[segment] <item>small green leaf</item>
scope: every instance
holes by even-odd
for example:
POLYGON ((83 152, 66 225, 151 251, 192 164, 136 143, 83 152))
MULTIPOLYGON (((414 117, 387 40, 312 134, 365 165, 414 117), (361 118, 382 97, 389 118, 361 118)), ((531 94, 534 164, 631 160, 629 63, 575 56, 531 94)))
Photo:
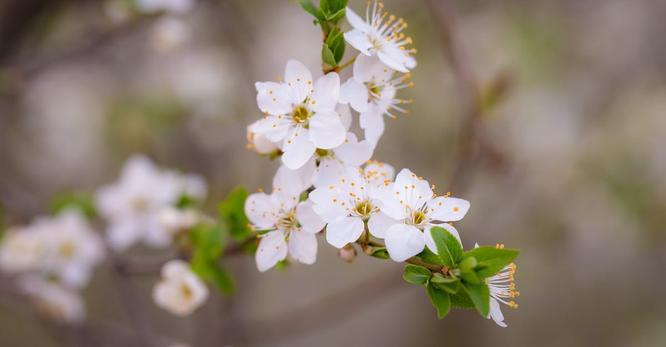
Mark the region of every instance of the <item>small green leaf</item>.
POLYGON ((440 289, 445 291, 450 294, 455 294, 459 292, 460 290, 460 282, 458 281, 459 282, 447 283, 439 283, 431 282, 432 284, 433 285, 440 289))
POLYGON ((326 16, 326 20, 329 22, 336 23, 344 17, 346 13, 346 9, 344 8, 342 9, 341 9, 336 12, 327 14, 326 16))
POLYGON ((477 265, 477 261, 476 258, 472 257, 468 257, 466 258, 465 258, 460 262, 459 267, 463 272, 474 270, 474 269, 477 265))
POLYGON ((502 249, 489 246, 482 246, 471 250, 464 253, 463 258, 470 258, 472 257, 476 259, 478 263, 477 275, 481 278, 489 277, 499 272, 503 268, 511 263, 516 258, 519 253, 519 250, 500 248, 502 249))
POLYGON ((331 66, 336 66, 343 58, 346 45, 343 35, 339 28, 335 27, 330 30, 325 43, 332 52, 335 63, 331 66))
POLYGON ((248 196, 247 190, 243 187, 238 187, 228 194, 224 201, 219 206, 219 215, 228 228, 230 235, 238 242, 242 242, 254 236, 252 231, 249 227, 249 222, 245 214, 244 209, 245 201, 248 196))
POLYGON ((316 7, 311 1, 307 0, 300 0, 299 2, 302 8, 307 12, 316 18, 318 22, 324 22, 325 20, 321 10, 316 7))
POLYGON ((426 263, 437 265, 445 265, 437 254, 434 253, 427 248, 423 248, 425 249, 417 256, 426 263))
POLYGON ((324 43, 322 46, 322 61, 326 64, 327 64, 331 66, 335 66, 337 65, 334 54, 333 53, 329 47, 324 43))
POLYGON ((487 317, 489 313, 490 298, 488 286, 484 283, 480 284, 464 283, 463 287, 479 313, 484 317, 487 317))
POLYGON ((407 264, 404 269, 403 275, 403 279, 407 282, 413 284, 425 284, 430 278, 432 274, 427 268, 420 266, 412 264, 407 264))
POLYGON ((459 279, 455 278, 446 277, 440 273, 434 273, 432 278, 430 280, 431 282, 436 283, 453 283, 459 281, 459 279))
POLYGON ((446 292, 431 284, 426 287, 427 294, 433 306, 434 306, 437 312, 438 319, 443 319, 448 313, 450 309, 451 305, 450 295, 446 292))
POLYGON ((176 202, 175 205, 178 209, 184 209, 188 208, 195 207, 198 205, 199 201, 196 199, 188 195, 184 194, 182 194, 176 202))
POLYGON ((385 247, 375 247, 370 251, 369 255, 376 258, 383 259, 389 259, 389 255, 388 252, 385 247))
POLYGON ((462 257, 463 253, 461 244, 455 236, 445 229, 441 227, 433 227, 430 232, 436 245, 439 257, 446 266, 453 267, 459 262, 462 257))
POLYGON ((471 309, 475 308, 474 304, 467 293, 463 290, 451 295, 451 303, 453 307, 467 309, 471 309))
POLYGON ((482 283, 482 281, 478 276, 474 270, 469 270, 467 271, 461 271, 460 276, 467 283, 478 284, 482 283))
POLYGON ((72 209, 78 210, 81 213, 88 218, 94 218, 97 213, 94 202, 92 197, 88 195, 79 193, 66 193, 55 197, 51 203, 51 209, 54 214, 59 214, 67 210, 72 209))
POLYGON ((283 271, 287 269, 290 265, 290 263, 288 259, 283 259, 285 260, 278 261, 278 262, 276 265, 276 269, 280 271, 283 271))

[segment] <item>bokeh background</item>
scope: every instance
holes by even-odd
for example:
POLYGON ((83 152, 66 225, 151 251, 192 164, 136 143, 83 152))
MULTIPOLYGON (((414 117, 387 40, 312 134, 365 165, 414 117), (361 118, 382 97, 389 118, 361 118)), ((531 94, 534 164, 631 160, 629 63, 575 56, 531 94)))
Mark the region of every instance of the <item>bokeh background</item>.
MULTIPOLYGON (((176 318, 154 306, 150 291, 159 274, 131 277, 142 323, 132 324, 113 285, 107 264, 98 269, 92 285, 85 291, 89 320, 80 330, 47 324, 37 317, 26 303, 7 295, 0 300, 0 346, 140 346, 136 334, 147 333, 196 346, 445 346, 662 346, 666 344, 666 80, 666 2, 660 0, 450 1, 457 40, 464 50, 464 59, 483 95, 496 96, 479 119, 484 144, 472 169, 465 172, 465 188, 452 193, 472 201, 472 209, 459 227, 464 245, 501 243, 523 250, 518 260, 519 309, 504 309, 509 328, 504 329, 470 311, 456 311, 439 322, 422 289, 401 282, 402 265, 363 256, 351 265, 338 260, 334 249, 321 240, 316 266, 293 265, 286 271, 257 272, 252 259, 244 257, 229 260, 239 289, 234 298, 213 297, 190 318, 176 318)), ((297 58, 317 72, 320 65, 321 34, 308 15, 293 1, 200 0, 188 13, 168 15, 127 15, 117 1, 50 0, 5 0, 0 3, 0 215, 4 226, 24 223, 49 210, 50 200, 62 193, 74 191, 91 193, 100 185, 115 179, 124 160, 133 153, 146 153, 161 165, 203 174, 210 184, 209 211, 236 185, 267 189, 277 164, 246 150, 245 127, 260 116, 255 101, 254 81, 276 79, 288 59, 297 58)), ((439 1, 386 1, 386 8, 406 19, 418 52, 413 87, 403 94, 414 101, 411 114, 389 121, 374 158, 415 171, 446 191, 460 159, 466 103, 447 51, 448 42, 433 8, 439 1)), ((159 259, 169 254, 135 248, 127 257, 159 259)), ((362 12, 366 1, 349 1, 353 8, 362 12)))

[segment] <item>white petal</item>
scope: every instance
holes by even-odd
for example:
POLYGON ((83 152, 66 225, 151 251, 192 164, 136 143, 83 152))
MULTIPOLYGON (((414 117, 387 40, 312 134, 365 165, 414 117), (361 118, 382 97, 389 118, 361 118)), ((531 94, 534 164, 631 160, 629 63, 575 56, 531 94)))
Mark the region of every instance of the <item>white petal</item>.
POLYGON ((283 149, 282 162, 290 169, 295 170, 300 168, 307 163, 315 151, 316 147, 310 138, 308 130, 305 129, 299 126, 291 130, 285 139, 283 149))
POLYGON ((287 84, 292 90, 292 101, 295 103, 302 103, 305 99, 312 92, 313 82, 311 73, 305 65, 296 60, 288 60, 285 71, 285 80, 287 84))
POLYGON ((368 91, 367 87, 359 82, 355 78, 350 78, 341 86, 340 91, 340 103, 349 103, 353 109, 359 112, 365 112, 368 108, 368 91))
POLYGON ((306 264, 312 264, 316 261, 317 249, 317 240, 315 234, 299 231, 290 233, 289 246, 289 255, 299 262, 306 264))
POLYGON ((364 224, 361 218, 355 217, 344 217, 328 224, 326 231, 326 238, 328 243, 335 247, 340 248, 344 247, 346 244, 354 242, 360 238, 364 230, 364 224))
POLYGON ((365 138, 371 143, 376 144, 384 132, 385 126, 384 118, 382 113, 374 111, 364 112, 360 114, 360 124, 361 128, 365 130, 365 138))
POLYGON ((299 196, 302 192, 311 186, 312 180, 316 166, 315 161, 311 159, 299 169, 293 170, 283 165, 279 168, 274 177, 273 182, 273 190, 279 192, 291 195, 299 196))
POLYGON ((304 201, 297 206, 296 215, 297 220, 301 224, 303 231, 311 233, 316 233, 322 230, 326 224, 322 218, 313 210, 313 203, 310 201, 304 201))
POLYGON ((408 169, 404 169, 399 172, 396 178, 394 186, 394 191, 397 197, 404 201, 405 204, 413 208, 420 208, 425 203, 431 199, 433 195, 432 189, 427 181, 421 178, 420 178, 408 169))
POLYGON ((321 112, 317 112, 310 120, 310 136, 316 147, 324 149, 329 149, 337 147, 344 142, 346 135, 346 131, 337 114, 333 111, 323 111, 321 112))
POLYGON ((492 318, 495 323, 499 326, 502 327, 507 327, 507 325, 504 321, 504 317, 501 311, 501 308, 499 303, 496 299, 492 298, 490 300, 490 306, 489 317, 487 318, 492 318))
POLYGON ((107 231, 107 239, 112 249, 116 251, 124 251, 134 244, 143 236, 137 225, 129 221, 110 224, 107 231))
POLYGON ((309 199, 314 203, 313 209, 320 217, 326 221, 333 221, 341 217, 348 215, 347 210, 338 202, 342 200, 337 195, 337 190, 331 190, 327 185, 314 190, 309 195, 309 199))
POLYGON ((369 29, 369 24, 364 21, 359 15, 354 12, 351 8, 347 7, 346 10, 346 17, 349 23, 353 28, 365 31, 369 29))
POLYGON ((288 248, 284 237, 284 233, 280 231, 269 232, 263 237, 261 239, 255 255, 255 260, 259 271, 264 272, 276 265, 280 261, 286 258, 288 248))
POLYGON ((313 92, 311 96, 311 108, 315 111, 330 111, 334 109, 339 100, 340 88, 340 81, 339 76, 336 72, 331 72, 319 78, 315 83, 313 92))
POLYGON ((274 226, 278 217, 274 206, 272 203, 270 196, 264 193, 253 193, 246 199, 244 209, 246 215, 251 223, 261 229, 267 229, 274 226))
POLYGON ((452 222, 462 220, 470 208, 470 203, 466 200, 449 197, 438 197, 428 202, 428 208, 432 211, 429 215, 430 219, 446 222, 452 222))
POLYGON ((416 63, 415 59, 411 57, 397 45, 388 44, 383 46, 381 50, 377 54, 378 58, 385 64, 389 67, 395 70, 405 73, 409 72, 408 66, 415 67, 416 63))
POLYGON ((433 253, 438 254, 437 248, 433 238, 431 232, 432 227, 440 227, 446 230, 458 239, 462 247, 462 243, 458 231, 451 225, 445 223, 443 224, 439 224, 435 225, 431 224, 426 226, 424 230, 425 239, 426 245, 433 253))
POLYGON ((359 55, 353 65, 353 75, 355 80, 359 82, 373 82, 382 85, 389 82, 394 71, 381 62, 377 57, 373 56, 359 55))
POLYGON ((338 182, 342 174, 344 174, 345 168, 341 161, 335 158, 326 157, 320 160, 320 163, 317 168, 315 177, 314 182, 314 187, 325 187, 338 182))
POLYGON ((420 253, 424 249, 425 245, 424 236, 422 232, 414 226, 402 224, 396 224, 387 230, 385 237, 385 242, 387 250, 391 258, 392 259, 397 262, 402 262, 420 253))
POLYGON ((374 151, 374 145, 366 140, 358 142, 354 133, 348 132, 346 141, 343 144, 334 149, 335 154, 339 159, 343 161, 346 166, 350 166, 357 167, 368 161, 371 158, 374 151))
POLYGON ((372 235, 378 238, 384 239, 387 230, 393 225, 398 223, 398 221, 380 212, 374 214, 369 218, 368 225, 369 230, 372 235))
POLYGON ((262 112, 274 115, 280 115, 290 113, 293 108, 291 103, 292 99, 291 94, 291 89, 285 84, 270 82, 257 82, 255 85, 258 92, 257 95, 257 103, 262 112))
POLYGON ((336 114, 337 113, 340 118, 341 122, 347 131, 350 129, 352 121, 352 116, 351 111, 348 105, 340 103, 335 107, 336 114))
POLYGON ((404 220, 407 216, 407 208, 404 204, 404 200, 400 196, 396 195, 393 188, 394 184, 392 184, 387 187, 376 192, 378 196, 380 202, 380 208, 381 212, 390 217, 396 220, 404 220))
POLYGON ((282 117, 279 117, 270 115, 266 117, 261 119, 255 123, 252 131, 262 136, 265 136, 269 141, 276 142, 282 141, 286 136, 290 127, 290 121, 282 117))
POLYGON ((358 50, 365 55, 370 55, 371 49, 373 45, 370 41, 367 34, 362 31, 357 29, 354 29, 345 33, 344 32, 344 37, 347 42, 353 47, 358 50))

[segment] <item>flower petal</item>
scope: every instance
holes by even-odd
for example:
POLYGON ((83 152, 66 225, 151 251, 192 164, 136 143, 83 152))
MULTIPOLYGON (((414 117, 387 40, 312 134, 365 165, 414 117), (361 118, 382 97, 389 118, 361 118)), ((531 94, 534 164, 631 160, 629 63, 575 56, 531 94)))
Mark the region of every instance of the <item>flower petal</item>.
POLYGON ((302 192, 311 186, 316 165, 313 159, 311 159, 300 168, 296 170, 293 170, 283 165, 279 168, 274 177, 273 182, 273 190, 279 192, 291 195, 299 196, 302 192))
POLYGON ((359 15, 354 12, 351 8, 347 7, 346 10, 346 17, 349 23, 353 28, 365 31, 369 29, 369 24, 364 21, 359 15))
POLYGON ((316 235, 312 233, 295 231, 290 234, 289 245, 289 254, 296 260, 305 264, 312 264, 316 261, 317 249, 317 242, 316 235))
POLYGON ((386 231, 385 240, 387 250, 391 258, 392 259, 397 262, 402 262, 420 253, 425 247, 424 235, 420 230, 413 226, 404 224, 395 224, 386 231))
POLYGON ((274 231, 269 233, 262 237, 261 239, 255 255, 255 259, 257 267, 260 272, 264 272, 276 265, 281 260, 285 259, 287 255, 287 244, 285 240, 285 234, 281 231, 274 231))
POLYGON ((404 169, 399 172, 396 178, 393 190, 395 195, 400 199, 403 200, 406 205, 414 209, 419 208, 425 203, 431 199, 433 195, 432 189, 427 181, 419 177, 408 169, 404 169))
POLYGON ((343 173, 344 175, 345 167, 341 161, 335 158, 326 157, 320 160, 320 163, 317 168, 315 177, 314 182, 314 187, 325 187, 337 183, 343 173))
POLYGON ((270 141, 274 142, 278 142, 283 140, 287 134, 290 126, 290 121, 282 117, 280 117, 269 115, 264 118, 257 121, 258 122, 253 123, 253 127, 251 131, 266 138, 270 141))
POLYGON ((265 229, 273 227, 275 225, 277 218, 277 212, 272 203, 270 196, 264 193, 253 193, 246 199, 244 209, 246 215, 251 223, 259 228, 265 229))
POLYGON ((326 224, 322 218, 313 210, 313 202, 308 200, 298 204, 296 212, 296 217, 298 221, 301 225, 303 231, 311 233, 317 233, 323 229, 326 224))
POLYGON ((359 55, 353 65, 353 78, 359 82, 372 82, 375 84, 383 85, 390 81, 391 78, 394 71, 388 67, 380 60, 374 56, 359 55))
POLYGON ((379 112, 375 111, 370 111, 368 112, 364 112, 360 114, 360 126, 365 132, 365 137, 371 144, 376 144, 384 132, 385 126, 383 114, 379 112))
POLYGON ((498 326, 503 327, 507 327, 507 325, 504 321, 504 317, 501 311, 501 308, 499 303, 496 299, 492 298, 490 298, 490 304, 489 317, 487 318, 492 318, 493 320, 498 326))
POLYGON ((310 138, 308 130, 305 129, 299 126, 293 129, 291 129, 286 138, 283 147, 282 161, 287 168, 294 170, 298 169, 305 165, 312 156, 315 151, 316 147, 312 140, 310 138))
POLYGON ((356 29, 352 30, 344 33, 344 37, 347 42, 353 47, 358 50, 365 55, 371 55, 372 44, 369 39, 367 34, 363 31, 356 29))
POLYGON ((431 211, 429 215, 431 219, 446 222, 452 222, 462 220, 470 208, 470 202, 466 200, 457 198, 447 197, 438 197, 428 202, 428 207, 431 211))
POLYGON ((369 230, 372 235, 376 237, 381 239, 385 238, 386 231, 395 224, 398 224, 398 221, 388 216, 383 213, 379 212, 374 214, 369 218, 368 225, 369 230))
POLYGON ((279 115, 286 114, 292 111, 293 108, 291 103, 292 99, 291 94, 291 89, 286 84, 271 82, 257 82, 255 85, 258 92, 257 95, 257 103, 262 112, 274 115, 279 115))
POLYGON ((324 111, 330 111, 334 109, 339 100, 340 88, 340 80, 339 75, 335 72, 331 72, 319 78, 315 83, 313 92, 311 95, 311 107, 315 112, 324 111))
POLYGON ((357 167, 370 160, 374 151, 374 145, 367 141, 366 140, 359 142, 352 132, 347 133, 347 138, 345 142, 333 150, 335 154, 347 166, 357 167))
POLYGON ((327 186, 323 186, 312 191, 309 195, 309 199, 314 203, 313 210, 322 218, 326 221, 333 221, 341 217, 348 215, 346 208, 340 204, 341 198, 338 196, 339 190, 335 188, 332 189, 327 186))
POLYGON ((337 113, 340 118, 341 122, 347 131, 350 129, 352 121, 352 116, 351 111, 348 105, 346 104, 339 103, 335 108, 336 113, 337 113))
POLYGON ((349 103, 353 109, 359 112, 363 112, 367 110, 369 102, 368 91, 367 87, 353 78, 349 78, 341 87, 340 92, 340 103, 349 103))
POLYGON ((326 239, 328 243, 335 247, 340 248, 344 247, 346 244, 354 242, 360 238, 364 230, 364 224, 361 218, 357 217, 344 217, 328 224, 326 231, 326 239))
POLYGON ((344 142, 346 135, 346 131, 340 120, 339 116, 333 111, 328 111, 324 112, 317 112, 310 120, 310 127, 309 131, 310 137, 316 146, 317 148, 328 149, 335 148, 344 142))
POLYGON ((313 89, 313 81, 311 73, 305 65, 299 61, 295 60, 288 60, 285 71, 285 80, 288 86, 291 87, 292 95, 292 101, 295 105, 303 102, 307 96, 311 94, 313 89))

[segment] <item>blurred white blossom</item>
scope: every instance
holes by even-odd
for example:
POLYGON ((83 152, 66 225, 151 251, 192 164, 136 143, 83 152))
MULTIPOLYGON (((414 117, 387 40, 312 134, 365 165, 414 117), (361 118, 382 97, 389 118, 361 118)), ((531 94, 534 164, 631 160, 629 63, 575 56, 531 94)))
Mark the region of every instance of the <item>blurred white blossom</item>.
POLYGON ((21 290, 28 295, 37 310, 51 319, 62 322, 72 324, 80 323, 84 320, 86 315, 84 302, 81 296, 78 292, 43 278, 30 276, 21 278, 18 284, 21 290))
POLYGON ((153 292, 153 301, 160 307, 178 316, 185 316, 190 314, 204 303, 208 296, 208 289, 198 276, 192 272, 188 263, 181 260, 172 260, 165 264, 162 269, 162 279, 155 286, 153 292))

